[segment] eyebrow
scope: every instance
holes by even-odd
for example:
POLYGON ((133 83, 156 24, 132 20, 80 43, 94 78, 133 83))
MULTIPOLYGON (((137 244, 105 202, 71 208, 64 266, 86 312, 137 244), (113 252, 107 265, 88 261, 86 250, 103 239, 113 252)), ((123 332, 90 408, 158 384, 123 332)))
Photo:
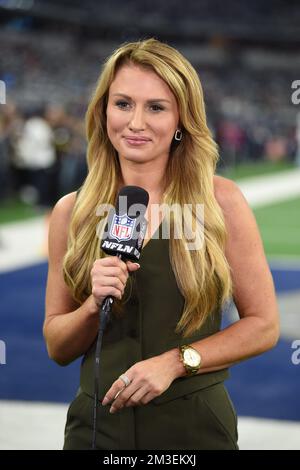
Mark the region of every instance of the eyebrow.
MULTIPOLYGON (((156 102, 166 102, 171 103, 171 101, 166 99, 160 98, 154 98, 146 101, 149 103, 156 102)), ((113 96, 120 96, 125 98, 129 100, 131 100, 133 99, 129 96, 125 94, 121 93, 114 93, 113 96)))

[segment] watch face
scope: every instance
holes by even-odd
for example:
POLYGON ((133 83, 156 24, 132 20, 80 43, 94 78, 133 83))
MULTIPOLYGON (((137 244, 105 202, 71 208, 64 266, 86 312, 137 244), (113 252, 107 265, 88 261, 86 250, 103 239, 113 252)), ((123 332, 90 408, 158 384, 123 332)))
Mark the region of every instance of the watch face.
POLYGON ((193 349, 189 348, 184 351, 184 359, 187 364, 192 367, 198 367, 200 364, 200 355, 193 349))

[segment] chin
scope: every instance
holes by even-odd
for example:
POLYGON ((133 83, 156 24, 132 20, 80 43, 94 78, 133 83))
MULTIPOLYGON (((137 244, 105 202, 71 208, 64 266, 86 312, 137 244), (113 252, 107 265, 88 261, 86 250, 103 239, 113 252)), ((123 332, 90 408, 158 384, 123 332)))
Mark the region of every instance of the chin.
POLYGON ((123 153, 122 159, 127 161, 139 163, 143 163, 149 160, 150 160, 150 158, 148 159, 145 157, 140 155, 132 155, 128 154, 124 155, 123 153))
POLYGON ((139 149, 128 150, 128 148, 124 149, 122 148, 118 148, 118 153, 119 157, 121 154, 123 160, 130 161, 138 162, 145 161, 149 160, 151 157, 149 154, 147 157, 147 153, 142 151, 143 150, 139 149))

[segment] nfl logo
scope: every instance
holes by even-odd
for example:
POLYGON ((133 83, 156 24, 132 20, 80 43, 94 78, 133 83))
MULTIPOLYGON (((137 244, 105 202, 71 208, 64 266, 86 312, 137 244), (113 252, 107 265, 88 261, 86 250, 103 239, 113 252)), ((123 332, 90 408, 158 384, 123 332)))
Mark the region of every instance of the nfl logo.
POLYGON ((127 214, 125 214, 121 216, 115 214, 113 220, 111 227, 110 236, 113 238, 117 239, 118 241, 119 242, 131 239, 135 224, 135 219, 131 219, 127 214))

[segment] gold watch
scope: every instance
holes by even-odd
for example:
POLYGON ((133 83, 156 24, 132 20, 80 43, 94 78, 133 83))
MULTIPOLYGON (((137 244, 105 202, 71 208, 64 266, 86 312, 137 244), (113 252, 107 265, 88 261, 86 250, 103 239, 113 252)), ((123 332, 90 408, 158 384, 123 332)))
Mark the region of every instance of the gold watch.
POLYGON ((179 346, 180 356, 186 371, 187 375, 189 376, 197 374, 201 366, 201 356, 198 351, 191 346, 187 345, 181 345, 183 346, 179 346))

